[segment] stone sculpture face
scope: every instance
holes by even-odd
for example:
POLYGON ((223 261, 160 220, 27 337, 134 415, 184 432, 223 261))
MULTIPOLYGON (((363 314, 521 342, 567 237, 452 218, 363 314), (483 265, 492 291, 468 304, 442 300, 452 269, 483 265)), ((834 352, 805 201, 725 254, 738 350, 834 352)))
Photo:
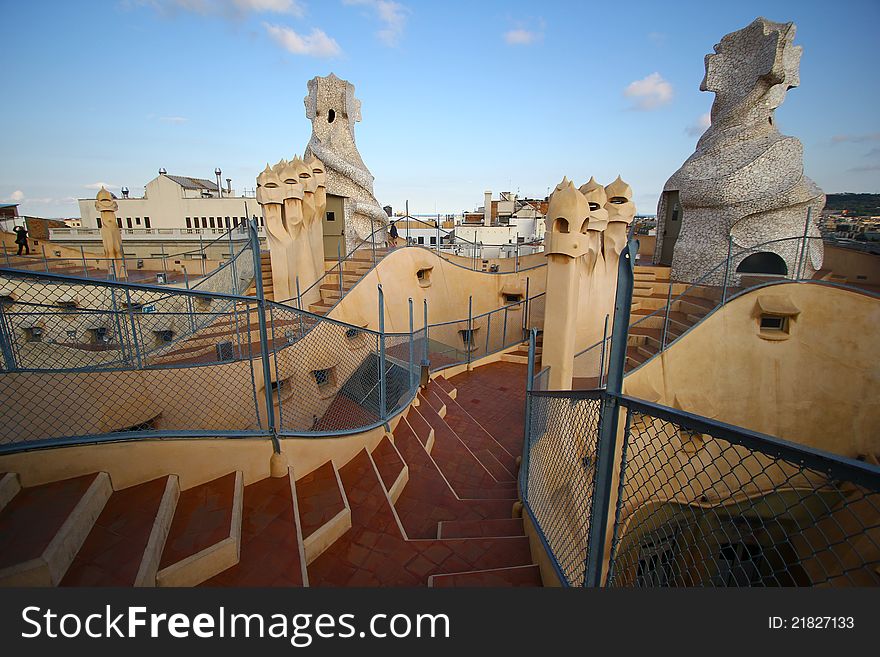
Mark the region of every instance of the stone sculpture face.
POLYGON ((316 180, 313 174, 311 166, 306 164, 301 158, 295 158, 291 161, 291 165, 295 168, 298 177, 303 187, 306 194, 314 194, 316 187, 316 180))
POLYGON ((304 187, 298 173, 298 168, 294 165, 293 161, 289 162, 285 162, 284 165, 279 167, 278 176, 283 185, 284 195, 284 199, 295 199, 302 200, 304 192, 304 187))
POLYGON ((326 170, 323 163, 317 157, 312 157, 306 162, 311 168, 316 188, 326 188, 326 170))
POLYGON ((589 203, 582 193, 575 188, 572 182, 565 177, 550 197, 546 221, 551 238, 547 253, 565 255, 572 258, 576 258, 586 254, 586 229, 590 212, 589 203))
POLYGON ((787 90, 799 85, 799 64, 803 48, 792 45, 796 29, 793 23, 777 23, 758 18, 745 28, 727 35, 714 48, 714 53, 705 56, 705 76, 700 86, 701 90, 714 92, 716 96, 712 112, 713 122, 731 112, 750 108, 737 108, 739 104, 760 105, 763 110, 773 112, 783 101, 787 90))
POLYGON ((262 205, 273 204, 282 205, 285 197, 282 182, 277 171, 267 164, 265 169, 257 178, 257 186, 256 195, 258 203, 262 205))
POLYGON ((118 209, 118 204, 109 191, 108 192, 103 186, 96 196, 95 208, 99 211, 107 211, 116 212, 118 209))
POLYGON ((589 220, 583 232, 587 230, 602 231, 607 227, 608 219, 608 213, 604 206, 606 205, 607 199, 604 187, 597 182, 592 176, 589 181, 580 187, 579 191, 583 194, 587 201, 590 209, 589 220))
POLYGON ((606 186, 605 191, 608 200, 604 207, 607 210, 609 222, 621 222, 629 225, 634 219, 636 208, 632 200, 633 193, 631 187, 618 176, 617 180, 606 186))

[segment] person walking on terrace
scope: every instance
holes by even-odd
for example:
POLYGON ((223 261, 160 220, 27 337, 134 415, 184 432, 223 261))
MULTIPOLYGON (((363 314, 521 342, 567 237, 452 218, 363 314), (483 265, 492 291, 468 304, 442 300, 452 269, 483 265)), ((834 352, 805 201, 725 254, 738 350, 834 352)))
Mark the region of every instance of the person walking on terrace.
POLYGON ((397 240, 399 234, 395 222, 391 222, 389 232, 389 236, 388 245, 392 248, 397 247, 397 240))
POLYGON ((15 242, 18 246, 17 255, 21 255, 24 248, 26 255, 30 254, 28 242, 28 232, 25 226, 17 226, 12 229, 16 233, 15 242))

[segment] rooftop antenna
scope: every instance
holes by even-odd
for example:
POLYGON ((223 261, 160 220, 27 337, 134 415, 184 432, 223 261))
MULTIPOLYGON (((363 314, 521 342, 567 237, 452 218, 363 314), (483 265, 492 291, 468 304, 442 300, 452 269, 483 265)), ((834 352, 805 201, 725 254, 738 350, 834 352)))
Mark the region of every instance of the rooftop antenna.
POLYGON ((220 168, 216 167, 214 172, 216 176, 217 182, 218 197, 222 199, 222 195, 221 176, 222 172, 220 168))

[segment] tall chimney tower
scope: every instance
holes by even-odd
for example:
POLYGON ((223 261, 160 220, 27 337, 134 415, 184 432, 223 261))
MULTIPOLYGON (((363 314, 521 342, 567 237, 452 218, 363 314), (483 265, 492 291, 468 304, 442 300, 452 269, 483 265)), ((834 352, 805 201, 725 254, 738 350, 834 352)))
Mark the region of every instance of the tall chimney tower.
POLYGON ((488 190, 484 192, 484 226, 491 226, 492 224, 491 210, 492 206, 492 192, 488 190))

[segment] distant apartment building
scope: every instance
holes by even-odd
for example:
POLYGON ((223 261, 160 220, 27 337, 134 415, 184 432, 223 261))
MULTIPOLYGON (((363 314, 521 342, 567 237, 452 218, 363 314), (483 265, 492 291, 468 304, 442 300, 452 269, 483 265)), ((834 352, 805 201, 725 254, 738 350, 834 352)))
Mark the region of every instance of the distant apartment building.
MULTIPOLYGON (((229 178, 225 189, 210 180, 188 176, 172 175, 160 169, 159 175, 146 185, 143 197, 132 197, 124 186, 118 199, 117 222, 122 234, 123 246, 126 256, 139 257, 157 257, 172 250, 177 252, 194 251, 222 236, 229 229, 245 224, 249 218, 257 220, 259 233, 262 239, 263 225, 262 212, 254 196, 237 196, 229 178)), ((100 226, 100 213, 95 209, 95 198, 79 199, 80 218, 77 226, 50 229, 50 239, 54 242, 76 248, 83 247, 87 250, 99 250, 101 245, 100 226)), ((209 247, 208 258, 221 260, 229 257, 229 246, 220 241, 209 247)))

